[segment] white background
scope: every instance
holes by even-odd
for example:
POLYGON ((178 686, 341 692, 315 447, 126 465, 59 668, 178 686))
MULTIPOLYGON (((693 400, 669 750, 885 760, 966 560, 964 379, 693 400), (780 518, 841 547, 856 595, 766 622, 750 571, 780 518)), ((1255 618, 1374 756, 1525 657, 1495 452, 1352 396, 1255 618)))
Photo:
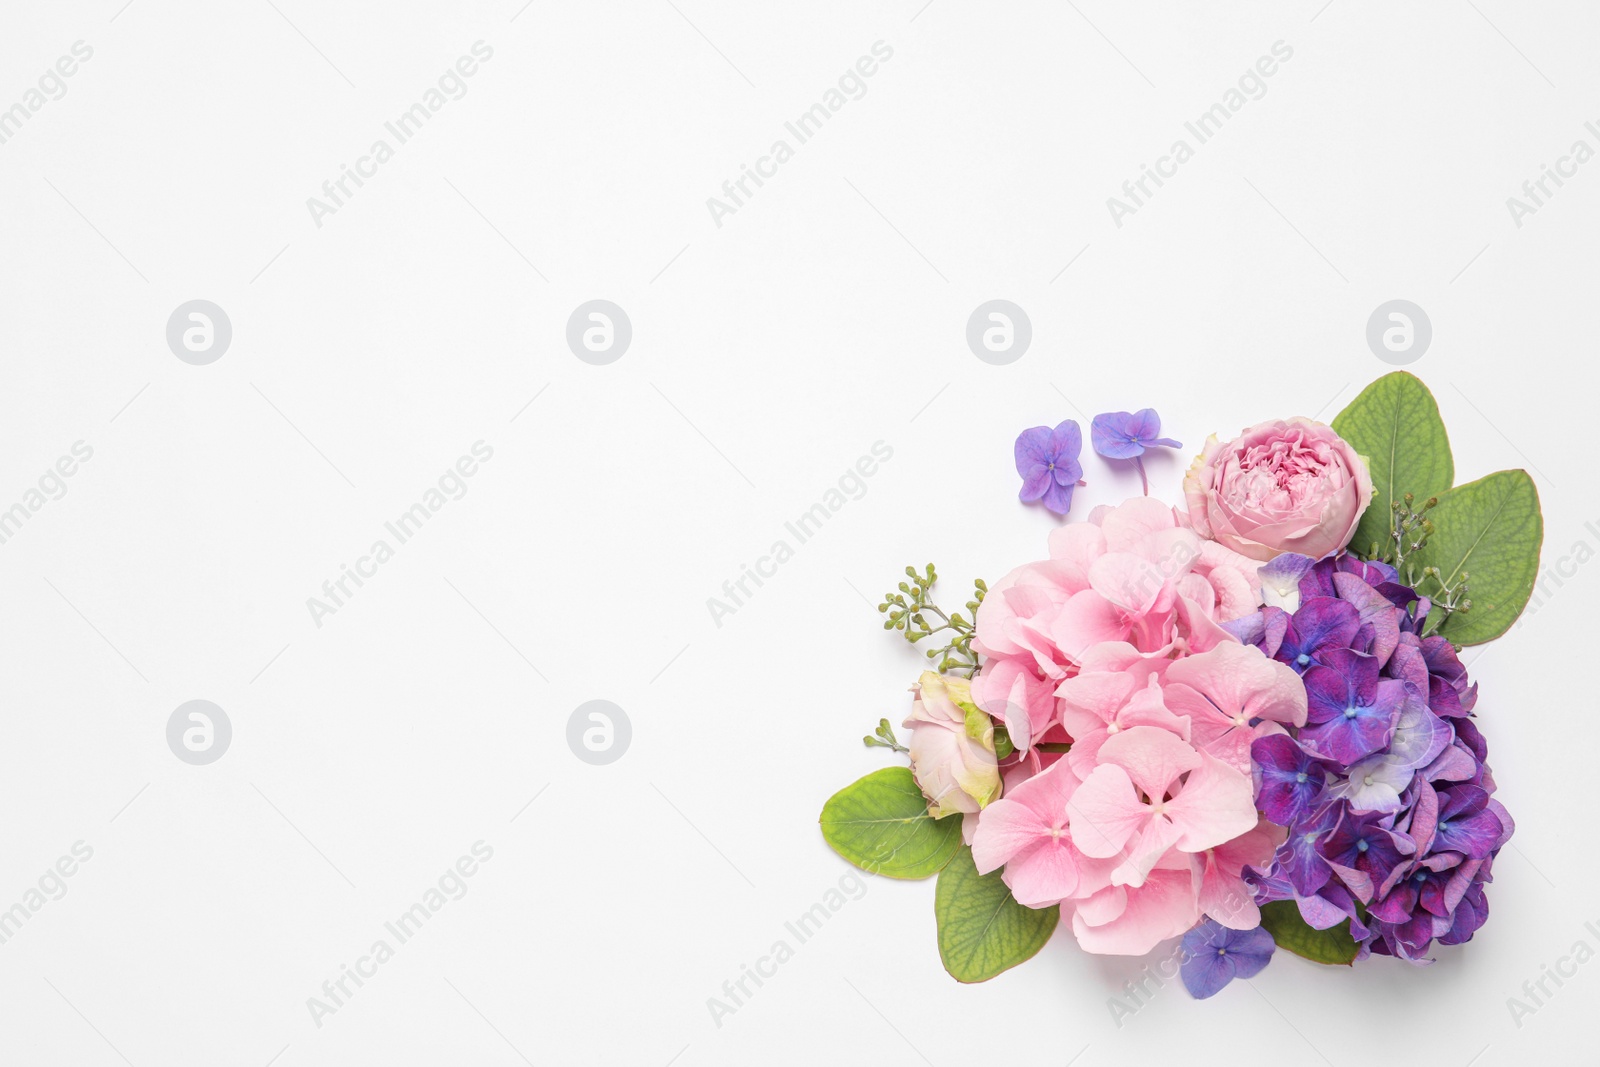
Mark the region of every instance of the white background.
MULTIPOLYGON (((1333 414, 1386 367, 1365 346, 1368 314, 1394 297, 1427 309, 1435 340, 1417 364, 1450 425, 1461 480, 1520 465, 1539 481, 1547 523, 1545 566, 1600 548, 1592 475, 1578 447, 1593 426, 1594 241, 1600 234, 1600 162, 1581 170, 1518 229, 1505 202, 1600 118, 1600 11, 1576 2, 1165 4, 644 0, 621 4, 80 0, 6 6, 0 37, 0 107, 9 107, 81 39, 94 56, 0 151, 0 510, 81 439, 94 455, 1 549, 0 909, 15 903, 79 839, 94 855, 0 950, 0 1062, 80 1065, 970 1063, 980 1058, 1095 1067, 1157 1053, 1190 1061, 1513 1063, 1591 1059, 1600 965, 1586 965, 1518 1028, 1506 1000, 1594 932, 1592 618, 1598 570, 1569 559, 1536 616, 1473 660, 1492 765, 1519 831, 1498 863, 1485 930, 1426 970, 1379 959, 1347 972, 1288 958, 1205 1003, 1170 985, 1118 1028, 1106 1003, 1142 963, 1083 955, 1064 931, 1030 964, 971 989, 943 974, 935 947, 931 883, 873 882, 719 1028, 706 1005, 848 871, 815 826, 825 797, 891 758, 857 740, 882 716, 903 718, 919 657, 881 629, 873 603, 906 563, 937 562, 948 601, 1042 553, 1051 516, 1019 504, 1010 443, 1023 427, 1153 405, 1187 450, 1151 464, 1157 491, 1174 500, 1189 450, 1266 417, 1333 414), (480 839, 495 851, 454 901, 319 1028, 306 1003, 480 839), (745 206, 716 226, 705 202, 881 39, 894 56, 745 206), (320 229, 305 205, 480 39, 494 59, 320 229), (320 629, 305 605, 479 439, 494 458, 320 629), (1281 39, 1294 55, 1145 207, 1116 227, 1105 204, 1281 39), (880 439, 894 457, 720 629, 705 605, 880 439), (580 763, 565 741, 569 713, 595 697, 616 701, 633 722, 632 747, 609 767, 580 763), (1034 343, 1012 366, 980 363, 964 343, 967 315, 993 297, 1027 309, 1034 343), (625 307, 635 336, 619 362, 591 367, 566 349, 566 318, 593 297, 625 307), (235 737, 220 762, 187 766, 165 744, 172 709, 200 697, 226 708, 235 737), (235 338, 217 363, 191 367, 166 347, 167 316, 195 297, 224 307, 235 338)), ((1089 456, 1076 515, 1138 490, 1135 476, 1089 456)))

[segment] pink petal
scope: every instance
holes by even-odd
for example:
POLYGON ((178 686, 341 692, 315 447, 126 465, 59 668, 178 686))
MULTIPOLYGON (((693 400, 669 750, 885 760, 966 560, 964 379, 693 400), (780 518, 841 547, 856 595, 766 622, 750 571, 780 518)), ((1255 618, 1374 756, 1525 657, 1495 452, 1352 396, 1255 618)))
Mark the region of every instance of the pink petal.
POLYGON ((1182 626, 1187 632, 1187 650, 1192 653, 1201 653, 1223 644, 1238 644, 1239 640, 1222 627, 1206 609, 1189 598, 1180 596, 1175 603, 1175 613, 1182 626))
POLYGON ((1106 858, 1117 856, 1127 842, 1142 826, 1149 816, 1149 809, 1138 801, 1132 781, 1125 770, 1116 764, 1102 763, 1088 777, 1078 789, 1067 806, 1073 841, 1085 856, 1106 858))
POLYGON ((1220 644, 1212 649, 1176 662, 1168 669, 1167 678, 1188 685, 1211 701, 1226 717, 1234 719, 1240 725, 1257 718, 1304 725, 1307 701, 1304 685, 1292 668, 1267 657, 1257 648, 1240 644, 1220 644))
POLYGON ((1075 522, 1058 527, 1051 532, 1048 542, 1051 559, 1061 564, 1060 573, 1065 584, 1075 592, 1089 587, 1088 570, 1091 563, 1105 552, 1105 536, 1100 527, 1086 522, 1075 522))
POLYGON ((1167 730, 1149 726, 1135 726, 1109 738, 1099 751, 1102 764, 1109 763, 1121 766, 1142 792, 1154 802, 1163 799, 1182 773, 1201 765, 1201 756, 1188 744, 1167 730))
POLYGON ((1049 840, 1050 827, 1039 814, 1026 805, 1010 798, 1003 798, 990 803, 982 813, 972 843, 973 858, 979 874, 986 874, 1000 867, 1027 849, 1049 840))
POLYGON ((1055 692, 1061 701, 1061 723, 1074 738, 1116 721, 1118 713, 1134 692, 1137 682, 1129 673, 1097 671, 1081 673, 1060 683, 1055 692))
POLYGON ((1141 555, 1123 552, 1107 554, 1096 560, 1088 570, 1092 589, 1108 601, 1131 615, 1143 615, 1151 610, 1167 586, 1167 580, 1159 571, 1156 565, 1141 555))
POLYGON ((1122 914, 1126 907, 1129 893, 1125 886, 1108 886, 1078 901, 1075 907, 1075 917, 1081 917, 1086 924, 1100 926, 1112 921, 1122 914))
POLYGON ((1035 908, 1049 907, 1071 896, 1077 890, 1079 879, 1078 866, 1068 839, 1047 840, 1008 863, 1002 877, 1017 901, 1026 907, 1035 908))
POLYGON ((1202 867, 1203 873, 1198 901, 1201 910, 1221 925, 1238 930, 1252 929, 1260 925, 1260 911, 1253 898, 1253 891, 1236 872, 1230 873, 1224 869, 1211 851, 1203 856, 1195 856, 1195 862, 1202 867))
MULTIPOLYGON (((1123 551, 1141 544, 1151 533, 1176 527, 1177 523, 1172 508, 1156 499, 1148 497, 1135 497, 1114 508, 1095 511, 1099 514, 1098 523, 1104 532, 1106 545, 1109 551, 1123 551)), ((1091 521, 1096 521, 1095 516, 1091 514, 1091 521)))
POLYGON ((1128 637, 1129 629, 1122 613, 1102 596, 1090 589, 1076 594, 1064 604, 1050 626, 1050 638, 1068 658, 1077 661, 1090 648, 1103 642, 1122 641, 1128 637))
POLYGON ((1200 912, 1190 871, 1157 870, 1142 887, 1128 891, 1127 906, 1114 920, 1090 926, 1082 906, 1073 915, 1073 930, 1081 947, 1088 951, 1103 954, 1138 955, 1148 952, 1164 940, 1181 935, 1198 921, 1200 912))
POLYGON ((1155 816, 1146 822, 1141 832, 1126 851, 1128 858, 1112 872, 1113 883, 1137 887, 1143 885, 1154 868, 1167 854, 1180 835, 1180 830, 1171 820, 1163 816, 1155 816))
POLYGON ((1166 806, 1166 812, 1182 832, 1176 846, 1186 852, 1198 852, 1219 845, 1256 827, 1257 819, 1251 779, 1208 753, 1199 753, 1200 765, 1191 772, 1182 789, 1166 806))

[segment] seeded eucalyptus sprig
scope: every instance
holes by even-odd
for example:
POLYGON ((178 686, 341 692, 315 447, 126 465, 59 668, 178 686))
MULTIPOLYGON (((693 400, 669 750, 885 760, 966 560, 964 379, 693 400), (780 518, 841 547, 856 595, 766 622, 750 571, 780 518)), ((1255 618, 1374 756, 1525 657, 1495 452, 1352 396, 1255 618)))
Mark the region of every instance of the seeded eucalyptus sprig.
POLYGON ((1402 499, 1392 502, 1387 546, 1380 546, 1374 542, 1368 558, 1391 564, 1404 574, 1406 559, 1422 549, 1431 535, 1435 532, 1433 524, 1427 513, 1437 506, 1439 499, 1435 496, 1423 502, 1420 508, 1414 507, 1414 494, 1407 492, 1402 499))
POLYGON ((1413 494, 1407 492, 1402 499, 1391 504, 1390 545, 1384 550, 1374 543, 1370 558, 1393 564, 1405 583, 1429 598, 1431 604, 1425 633, 1436 635, 1452 615, 1469 611, 1472 603, 1467 596, 1470 574, 1463 570, 1448 582, 1437 566, 1425 566, 1419 571, 1412 561, 1436 531, 1428 513, 1439 504, 1435 495, 1416 507, 1413 494))
POLYGON ((880 722, 873 736, 864 736, 863 740, 866 747, 881 747, 888 748, 896 752, 909 753, 909 749, 899 743, 888 720, 884 718, 880 722))
POLYGON ((898 583, 898 590, 887 593, 878 610, 886 616, 885 629, 899 630, 908 641, 915 644, 936 634, 946 633, 950 637, 942 647, 929 649, 925 653, 928 659, 935 660, 939 673, 963 673, 970 678, 978 671, 978 655, 970 647, 977 611, 988 591, 983 579, 976 579, 973 599, 966 602, 967 617, 959 613, 947 614, 930 599, 930 592, 938 577, 931 562, 921 574, 911 565, 904 570, 909 580, 898 583), (935 624, 930 625, 929 615, 935 624))
POLYGON ((1431 604, 1424 637, 1439 633, 1445 622, 1453 615, 1466 613, 1471 610, 1472 600, 1467 596, 1470 574, 1466 571, 1461 571, 1452 582, 1447 584, 1437 566, 1425 567, 1413 587, 1425 592, 1420 583, 1430 578, 1438 592, 1429 594, 1431 604))

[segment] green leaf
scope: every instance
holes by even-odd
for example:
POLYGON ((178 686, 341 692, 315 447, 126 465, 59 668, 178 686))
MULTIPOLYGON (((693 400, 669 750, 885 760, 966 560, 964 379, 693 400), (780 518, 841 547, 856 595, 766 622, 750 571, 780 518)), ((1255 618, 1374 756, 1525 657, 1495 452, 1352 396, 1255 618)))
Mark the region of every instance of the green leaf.
POLYGON ((998 870, 982 876, 977 873, 970 848, 963 846, 938 876, 935 901, 940 957, 947 971, 961 983, 983 982, 1031 958, 1047 943, 1059 920, 1059 905, 1042 910, 1029 909, 1016 902, 998 870))
POLYGON ((1261 924, 1271 935, 1279 947, 1317 963, 1350 965, 1356 957, 1358 946, 1350 934, 1348 919, 1327 930, 1318 930, 1309 926, 1300 915, 1297 905, 1291 900, 1269 902, 1261 906, 1261 924))
POLYGON ((1417 377, 1399 370, 1374 381, 1332 421, 1332 428, 1366 458, 1376 493, 1362 517, 1349 546, 1354 553, 1365 558, 1375 542, 1382 554, 1390 545, 1391 504, 1412 492, 1418 507, 1430 497, 1447 491, 1454 482, 1454 465, 1448 438, 1433 395, 1417 377))
POLYGON ((1436 530, 1425 545, 1412 558, 1418 567, 1437 566, 1446 585, 1455 585, 1464 571, 1468 576, 1467 598, 1471 600, 1471 610, 1451 616, 1440 632, 1458 645, 1480 644, 1500 636, 1514 623, 1528 601, 1536 580, 1543 535, 1543 520, 1536 486, 1525 470, 1501 471, 1443 494, 1429 516, 1436 530))
POLYGON ((833 795, 824 806, 819 820, 825 841, 845 859, 868 872, 898 879, 924 879, 944 868, 961 844, 961 818, 952 816, 936 820, 929 815, 928 802, 907 767, 888 767, 867 775, 833 795))

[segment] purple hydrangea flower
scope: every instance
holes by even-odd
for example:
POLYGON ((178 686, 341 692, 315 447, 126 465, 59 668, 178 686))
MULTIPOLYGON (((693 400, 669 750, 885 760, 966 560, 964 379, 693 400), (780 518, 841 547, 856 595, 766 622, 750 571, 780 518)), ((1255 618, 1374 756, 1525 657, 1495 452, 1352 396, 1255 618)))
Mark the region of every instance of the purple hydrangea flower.
POLYGON ((1229 624, 1237 637, 1301 671, 1308 697, 1308 724, 1287 736, 1258 738, 1251 749, 1258 804, 1268 817, 1286 827, 1286 838, 1268 865, 1243 872, 1259 903, 1293 899, 1306 923, 1321 930, 1347 921, 1360 958, 1380 953, 1423 964, 1433 944, 1455 945, 1470 939, 1486 920, 1493 861, 1516 828, 1495 794, 1485 741, 1472 716, 1478 694, 1448 639, 1426 635, 1431 602, 1401 583, 1393 567, 1342 555, 1318 561, 1299 578, 1298 606, 1288 584, 1301 565, 1282 568, 1279 595, 1289 614, 1269 602, 1257 615, 1229 624))
POLYGON ((1323 855, 1347 887, 1365 904, 1386 888, 1405 858, 1415 853, 1415 844, 1407 835, 1395 832, 1388 824, 1394 815, 1371 814, 1351 814, 1322 843, 1323 855))
POLYGON ((1297 895, 1309 897, 1318 893, 1329 881, 1334 871, 1323 854, 1326 839, 1339 827, 1346 809, 1340 804, 1328 804, 1290 826, 1288 836, 1278 848, 1272 868, 1285 877, 1297 895))
POLYGON ((1349 649, 1333 649, 1322 653, 1322 662, 1312 665, 1303 676, 1308 698, 1307 726, 1300 733, 1301 740, 1314 752, 1347 765, 1384 748, 1392 736, 1406 692, 1404 682, 1380 677, 1381 663, 1377 658, 1349 649))
POLYGON ((1328 775, 1327 764, 1305 750, 1286 734, 1275 734, 1257 738, 1251 745, 1251 755, 1256 777, 1256 804, 1270 821, 1279 825, 1287 826, 1312 809, 1325 788, 1328 775))
POLYGON ((1094 451, 1107 459, 1133 459, 1140 474, 1145 494, 1149 494, 1148 483, 1141 457, 1149 447, 1183 448, 1180 442, 1160 436, 1160 418, 1154 409, 1146 408, 1134 413, 1124 412, 1103 413, 1095 416, 1091 424, 1091 440, 1094 451))
POLYGON ((1208 918, 1185 934, 1182 940, 1183 959, 1179 967, 1183 983, 1195 999, 1205 999, 1215 994, 1235 978, 1252 978, 1266 966, 1275 950, 1275 943, 1269 932, 1259 926, 1249 930, 1233 930, 1208 918))
POLYGON ((1069 418, 1052 429, 1042 426, 1025 429, 1016 440, 1014 449, 1016 468, 1024 480, 1019 499, 1025 502, 1041 500, 1048 509, 1057 515, 1066 515, 1070 508, 1074 489, 1082 483, 1082 469, 1078 459, 1082 445, 1081 432, 1077 423, 1069 418))
POLYGON ((1463 785, 1438 791, 1439 805, 1433 845, 1434 852, 1456 852, 1475 860, 1485 859, 1496 845, 1504 829, 1498 816, 1489 807, 1489 794, 1482 787, 1463 785))
POLYGON ((1360 613, 1353 605, 1334 597, 1317 596, 1303 601, 1298 610, 1288 617, 1288 625, 1273 657, 1303 675, 1319 658, 1323 651, 1348 648, 1361 627, 1360 613))

